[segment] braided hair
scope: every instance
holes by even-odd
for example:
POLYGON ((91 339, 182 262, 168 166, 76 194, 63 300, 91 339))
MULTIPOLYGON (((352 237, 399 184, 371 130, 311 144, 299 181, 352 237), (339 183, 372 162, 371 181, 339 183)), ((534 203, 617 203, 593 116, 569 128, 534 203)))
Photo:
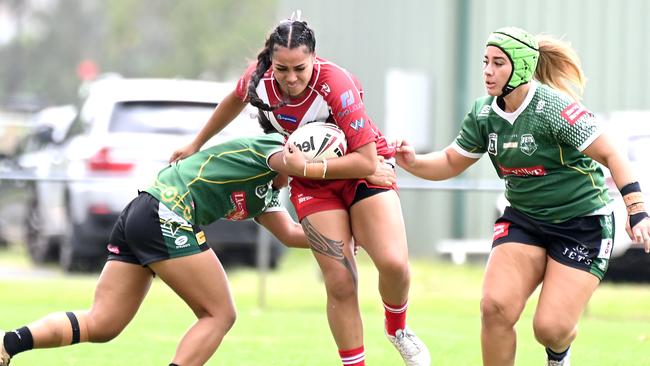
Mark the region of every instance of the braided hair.
POLYGON ((295 20, 287 20, 280 23, 271 33, 267 39, 264 47, 257 57, 257 64, 256 68, 252 74, 248 87, 247 97, 250 104, 264 111, 271 111, 287 104, 284 102, 271 106, 263 102, 257 93, 256 88, 262 77, 272 64, 272 57, 275 47, 279 46, 293 49, 305 45, 310 53, 315 52, 315 38, 313 30, 309 27, 305 21, 295 20))

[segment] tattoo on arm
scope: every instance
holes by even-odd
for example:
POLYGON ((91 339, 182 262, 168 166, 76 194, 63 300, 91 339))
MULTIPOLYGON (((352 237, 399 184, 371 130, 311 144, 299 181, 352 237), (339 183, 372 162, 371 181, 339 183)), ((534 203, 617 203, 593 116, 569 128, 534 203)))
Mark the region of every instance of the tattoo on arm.
POLYGON ((305 218, 301 222, 305 233, 310 244, 312 250, 323 255, 331 258, 339 262, 345 266, 351 274, 356 284, 357 282, 357 275, 356 270, 345 255, 343 249, 345 244, 340 240, 333 240, 326 237, 322 234, 305 218))

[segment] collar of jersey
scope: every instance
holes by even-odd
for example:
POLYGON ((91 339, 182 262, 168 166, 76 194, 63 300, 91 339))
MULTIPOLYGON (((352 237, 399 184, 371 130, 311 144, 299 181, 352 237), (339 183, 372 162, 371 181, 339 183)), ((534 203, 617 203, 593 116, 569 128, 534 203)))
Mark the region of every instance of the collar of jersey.
POLYGON ((531 80, 530 87, 525 99, 518 109, 513 112, 509 113, 505 112, 498 106, 497 102, 497 98, 494 98, 491 105, 492 110, 498 115, 507 121, 512 125, 514 125, 515 121, 521 113, 525 110, 532 100, 535 94, 538 84, 535 80, 531 80))
MULTIPOLYGON (((321 69, 321 64, 318 59, 314 63, 314 71, 315 75, 312 75, 312 78, 306 87, 310 90, 303 97, 298 99, 296 103, 288 104, 285 106, 292 107, 296 107, 301 105, 308 101, 310 97, 315 91, 314 85, 318 82, 321 69)), ((278 89, 277 91, 275 79, 273 71, 271 73, 271 80, 272 90, 275 96, 279 100, 283 100, 281 94, 278 89)))

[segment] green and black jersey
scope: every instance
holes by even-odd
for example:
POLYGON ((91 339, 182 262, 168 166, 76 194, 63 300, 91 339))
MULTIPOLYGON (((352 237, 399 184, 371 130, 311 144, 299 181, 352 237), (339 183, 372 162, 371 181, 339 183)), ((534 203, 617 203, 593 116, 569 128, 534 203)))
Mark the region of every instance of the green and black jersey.
POLYGON ((198 225, 206 225, 222 218, 233 220, 241 220, 254 217, 264 212, 279 206, 278 191, 272 189, 272 180, 277 174, 268 166, 268 157, 282 149, 285 137, 276 133, 260 136, 234 139, 198 152, 160 171, 153 185, 147 188, 146 192, 150 193, 166 206, 188 221, 198 225))
POLYGON ((524 102, 514 113, 506 113, 497 104, 496 98, 490 96, 477 99, 462 123, 461 130, 452 147, 462 155, 477 159, 487 152, 499 177, 505 180, 506 196, 512 206, 534 218, 550 222, 562 222, 572 218, 590 214, 606 206, 610 200, 601 167, 582 152, 601 134, 601 130, 592 113, 562 93, 534 81, 524 102))

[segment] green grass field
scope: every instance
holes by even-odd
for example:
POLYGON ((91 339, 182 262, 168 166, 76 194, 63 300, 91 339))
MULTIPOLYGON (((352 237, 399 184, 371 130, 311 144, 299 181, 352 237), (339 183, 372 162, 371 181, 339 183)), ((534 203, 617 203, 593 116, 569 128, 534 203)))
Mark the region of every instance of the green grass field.
MULTIPOLYGON (((259 308, 259 277, 254 270, 230 270, 229 275, 238 309, 238 320, 208 365, 258 366, 263 365, 299 366, 340 365, 335 345, 330 335, 324 311, 325 296, 316 265, 307 251, 294 250, 283 260, 281 268, 267 277, 266 306, 259 308)), ((427 344, 432 354, 434 366, 480 365, 479 321, 479 306, 482 266, 455 266, 441 262, 414 260, 412 264, 413 277, 408 323, 427 344)), ((113 365, 163 366, 170 362, 177 341, 194 319, 189 310, 161 281, 156 280, 138 315, 119 337, 107 344, 85 344, 64 348, 32 351, 16 356, 11 366, 32 365, 102 366, 113 365)), ((572 366, 650 365, 650 287, 604 284, 596 293, 580 325, 580 334, 573 347, 572 366)), ((0 329, 13 329, 53 311, 70 310, 87 308, 91 303, 96 276, 67 276, 56 274, 47 278, 0 278, 0 329)), ((361 305, 364 318, 367 365, 402 365, 401 359, 383 335, 383 311, 376 287, 376 270, 363 253, 359 254, 361 305)), ((531 300, 518 326, 519 342, 517 365, 544 365, 544 350, 534 340, 531 328, 534 300, 531 300)), ((29 266, 23 255, 15 249, 0 251, 0 268, 29 266)))

